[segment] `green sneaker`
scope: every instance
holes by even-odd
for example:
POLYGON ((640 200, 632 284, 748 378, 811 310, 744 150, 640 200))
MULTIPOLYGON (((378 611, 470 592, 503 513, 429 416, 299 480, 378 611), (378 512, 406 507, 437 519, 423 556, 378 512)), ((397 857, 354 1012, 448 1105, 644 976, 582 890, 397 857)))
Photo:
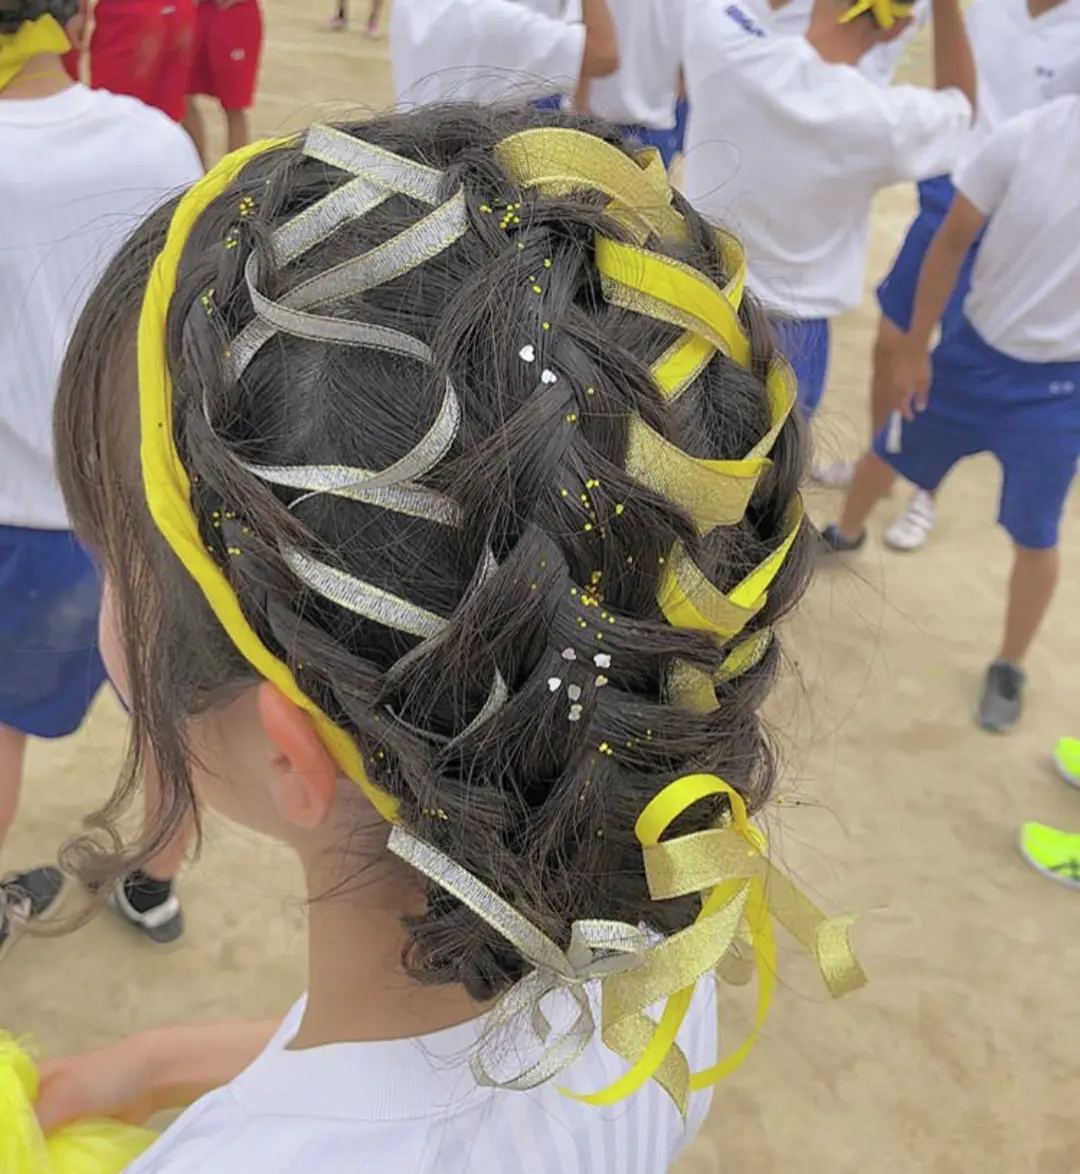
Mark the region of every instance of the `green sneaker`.
POLYGON ((1020 831, 1019 846, 1021 854, 1030 865, 1045 876, 1073 888, 1080 889, 1080 834, 1071 834, 1032 822, 1023 825, 1020 831))
POLYGON ((1080 739, 1064 737, 1059 740, 1055 749, 1054 760, 1057 769, 1062 779, 1071 785, 1080 788, 1080 739))

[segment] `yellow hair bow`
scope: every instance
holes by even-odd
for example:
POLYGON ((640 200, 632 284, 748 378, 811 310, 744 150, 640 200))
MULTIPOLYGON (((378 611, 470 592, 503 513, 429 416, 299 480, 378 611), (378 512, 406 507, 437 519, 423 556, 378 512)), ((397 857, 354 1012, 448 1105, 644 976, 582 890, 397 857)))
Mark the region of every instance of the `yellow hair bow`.
POLYGON ((32 58, 44 55, 65 55, 72 47, 65 31, 56 19, 49 14, 36 20, 24 22, 14 33, 0 34, 0 91, 4 90, 18 75, 32 58))
POLYGON ((891 29, 898 21, 910 17, 915 5, 907 0, 857 0, 839 19, 840 23, 849 23, 865 13, 872 13, 879 27, 885 30, 891 29))

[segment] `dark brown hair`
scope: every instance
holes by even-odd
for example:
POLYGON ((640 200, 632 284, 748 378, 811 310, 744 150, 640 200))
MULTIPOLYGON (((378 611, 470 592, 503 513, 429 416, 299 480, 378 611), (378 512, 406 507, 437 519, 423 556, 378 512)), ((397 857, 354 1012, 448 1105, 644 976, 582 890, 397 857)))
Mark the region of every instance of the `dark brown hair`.
MULTIPOLYGON (((412 334, 432 348, 433 368, 378 352, 277 336, 236 381, 227 374, 224 351, 254 316, 243 267, 254 253, 271 299, 402 232, 425 211, 407 196, 395 196, 283 269, 275 265, 270 232, 350 178, 286 145, 257 158, 199 220, 186 247, 168 322, 168 361, 175 386, 174 429, 203 533, 261 639, 295 671, 303 689, 357 740, 372 780, 400 801, 403 822, 466 867, 564 944, 573 919, 605 916, 673 933, 693 920, 694 902, 652 902, 633 828, 640 810, 671 778, 696 769, 718 773, 758 808, 770 790, 775 764, 758 710, 778 671, 778 640, 754 669, 717 687, 715 712, 695 713, 671 702, 665 686, 676 659, 714 672, 726 654, 708 636, 669 627, 656 603, 662 560, 681 539, 721 590, 731 588, 779 544, 807 459, 804 426, 793 413, 743 520, 700 539, 686 514, 624 472, 629 419, 636 413, 693 456, 742 458, 771 424, 763 379, 774 350, 766 320, 749 296, 740 313, 754 350, 751 371, 719 354, 673 406, 661 401, 648 367, 678 336, 668 325, 607 304, 592 252, 597 231, 626 239, 598 193, 549 198, 517 188, 495 160, 494 147, 508 135, 534 125, 572 125, 618 145, 618 133, 606 124, 568 116, 456 106, 342 126, 350 134, 445 172, 445 196, 464 188, 470 227, 457 243, 419 268, 335 307, 335 314, 412 334), (270 488, 240 462, 386 467, 413 447, 435 418, 449 374, 462 404, 461 428, 447 459, 424 479, 462 507, 461 528, 449 528, 355 502, 270 488), (281 555, 284 542, 449 619, 447 634, 398 666, 420 641, 346 611, 302 589, 281 555), (598 647, 611 655, 608 688, 586 688, 581 721, 568 722, 565 688, 552 693, 549 678, 591 686, 598 647), (559 381, 543 385, 518 353, 538 332, 548 320, 544 356, 559 381), (458 737, 481 708, 497 668, 509 686, 509 700, 492 718, 458 737), (243 554, 230 558, 220 518, 234 517, 243 554), (605 616, 581 606, 581 592, 597 582, 605 616), (489 547, 499 570, 484 582, 475 573, 489 547), (520 203, 511 225, 489 209, 520 203), (543 313, 532 286, 544 272, 543 313), (237 217, 245 196, 255 201, 253 215, 237 217)), ((193 806, 186 722, 255 679, 147 515, 138 459, 134 326, 153 259, 161 248, 173 207, 151 215, 111 265, 80 320, 64 369, 55 425, 62 486, 79 531, 104 560, 116 592, 132 678, 133 744, 124 780, 103 821, 108 827, 153 747, 167 797, 154 834, 112 862, 117 869, 148 858, 193 806)), ((490 998, 522 975, 524 963, 514 948, 457 901, 431 885, 428 913, 411 924, 410 972, 423 982, 460 983, 476 998, 490 998)), ((771 626, 798 601, 807 583, 814 533, 807 523, 747 633, 771 626)), ((676 195, 693 237, 677 256, 720 283, 725 277, 711 228, 676 195)), ((718 810, 704 802, 685 817, 682 832, 709 826, 718 810)))

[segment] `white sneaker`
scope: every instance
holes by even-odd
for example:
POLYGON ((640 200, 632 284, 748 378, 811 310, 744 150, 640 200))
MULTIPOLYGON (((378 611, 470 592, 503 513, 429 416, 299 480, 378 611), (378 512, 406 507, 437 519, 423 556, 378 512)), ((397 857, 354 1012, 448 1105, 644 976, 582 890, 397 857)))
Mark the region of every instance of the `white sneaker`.
POLYGON ((839 460, 828 463, 814 463, 811 472, 811 476, 814 481, 829 488, 846 488, 851 484, 854 470, 854 462, 839 460))
POLYGON ((883 535, 885 544, 895 550, 908 552, 917 550, 923 546, 933 529, 935 522, 935 502, 930 494, 922 490, 915 490, 912 495, 904 512, 892 522, 883 535))

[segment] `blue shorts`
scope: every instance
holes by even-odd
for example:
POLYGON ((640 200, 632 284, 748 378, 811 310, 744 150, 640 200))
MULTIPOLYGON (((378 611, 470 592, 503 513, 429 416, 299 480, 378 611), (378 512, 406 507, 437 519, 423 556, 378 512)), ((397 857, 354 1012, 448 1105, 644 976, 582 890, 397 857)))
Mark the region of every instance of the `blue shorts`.
POLYGON ((1004 474, 997 520, 1017 545, 1035 550, 1057 546, 1061 514, 1080 459, 1080 362, 1034 363, 1020 361, 991 348, 964 318, 945 335, 933 354, 933 376, 928 407, 912 421, 903 421, 898 452, 887 452, 888 424, 874 440, 873 451, 901 476, 926 491, 934 491, 954 465, 966 457, 989 451, 997 458, 1004 474))
POLYGON ((563 107, 563 103, 564 99, 562 94, 557 94, 544 98, 535 100, 532 104, 536 109, 544 111, 560 111, 563 107))
POLYGON ((42 738, 62 737, 77 730, 106 677, 97 646, 101 583, 97 569, 69 532, 0 527, 0 724, 42 738))
MULTIPOLYGON (((919 184, 919 211, 908 232, 889 272, 876 289, 877 298, 883 316, 905 333, 910 329, 920 271, 931 243, 949 211, 955 194, 951 181, 945 176, 919 184)), ((943 330, 956 326, 962 317, 962 307, 969 288, 978 245, 977 240, 963 262, 955 288, 942 317, 943 330)))
POLYGON ((816 412, 825 391, 828 372, 830 339, 829 322, 825 319, 802 320, 773 318, 772 323, 777 336, 777 344, 794 369, 798 384, 798 401, 806 417, 810 418, 816 412))
POLYGON ((657 148, 662 156, 665 167, 670 168, 680 148, 678 144, 677 133, 677 128, 662 130, 631 125, 621 127, 624 137, 645 146, 649 146, 657 148))

